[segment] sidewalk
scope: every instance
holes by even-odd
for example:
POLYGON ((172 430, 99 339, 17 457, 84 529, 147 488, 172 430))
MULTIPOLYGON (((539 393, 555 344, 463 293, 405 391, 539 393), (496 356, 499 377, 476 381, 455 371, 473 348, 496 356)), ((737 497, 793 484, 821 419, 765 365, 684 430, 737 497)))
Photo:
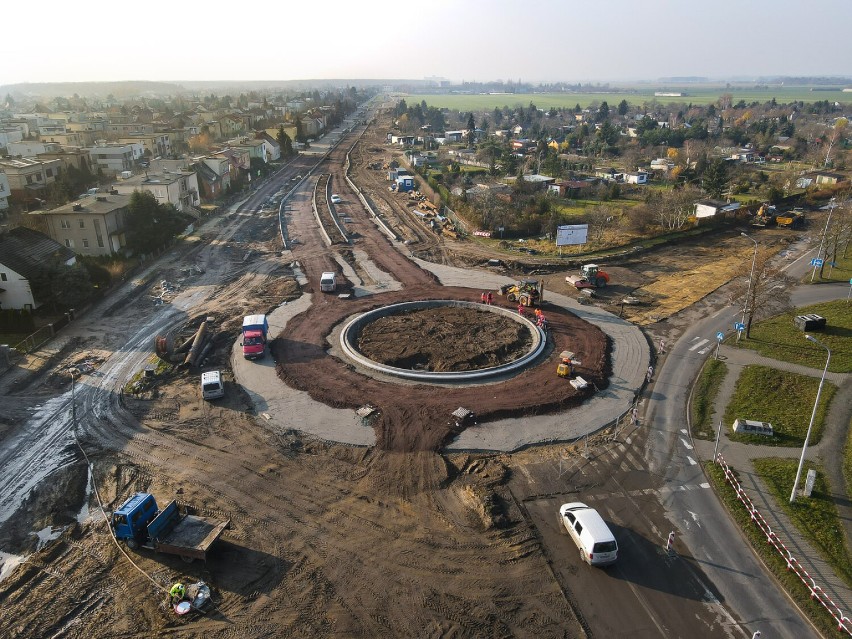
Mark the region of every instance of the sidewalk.
MULTIPOLYGON (((719 452, 730 466, 739 473, 741 485, 773 531, 777 533, 785 545, 834 602, 848 615, 852 609, 852 590, 821 557, 820 553, 809 544, 781 508, 755 471, 752 459, 767 457, 799 459, 802 448, 751 445, 732 441, 728 438, 727 429, 723 424, 719 445, 719 452)), ((818 457, 826 472, 832 495, 846 535, 847 547, 852 547, 852 507, 846 494, 842 472, 842 460, 844 440, 852 411, 852 374, 828 373, 825 378, 839 387, 831 406, 823 437, 819 444, 808 448, 807 458, 813 460, 818 457)), ((750 365, 761 365, 819 378, 823 371, 763 357, 749 349, 740 349, 722 345, 719 356, 727 366, 728 372, 715 400, 715 410, 712 423, 717 426, 731 398, 743 368, 750 365)), ((696 453, 703 459, 713 458, 714 441, 694 440, 696 453)))

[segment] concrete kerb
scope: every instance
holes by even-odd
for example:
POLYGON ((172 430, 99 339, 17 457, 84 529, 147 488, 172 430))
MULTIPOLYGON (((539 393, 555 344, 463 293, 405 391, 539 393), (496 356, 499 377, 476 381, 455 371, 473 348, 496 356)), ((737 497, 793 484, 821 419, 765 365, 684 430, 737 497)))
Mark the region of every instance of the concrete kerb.
POLYGON ((539 357, 546 347, 546 340, 543 331, 529 320, 503 308, 455 300, 425 300, 389 305, 360 314, 347 322, 340 334, 340 345, 347 357, 359 363, 363 367, 396 377, 430 383, 478 381, 511 373, 526 366, 539 357), (357 347, 358 338, 363 327, 379 318, 414 310, 419 310, 445 306, 467 308, 496 313, 525 326, 532 339, 532 346, 523 356, 513 361, 502 365, 464 372, 441 372, 408 370, 382 364, 369 359, 360 352, 357 347))

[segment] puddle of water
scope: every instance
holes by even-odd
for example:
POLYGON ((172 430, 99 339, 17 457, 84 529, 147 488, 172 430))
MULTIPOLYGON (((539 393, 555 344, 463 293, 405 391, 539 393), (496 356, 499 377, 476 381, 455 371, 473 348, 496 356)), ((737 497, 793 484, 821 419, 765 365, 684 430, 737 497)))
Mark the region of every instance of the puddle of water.
POLYGON ((82 525, 90 516, 90 510, 89 505, 93 487, 93 482, 91 466, 88 466, 88 475, 85 494, 82 506, 76 517, 77 522, 82 525))
POLYGON ((0 582, 2 582, 15 568, 26 560, 25 556, 16 555, 0 551, 0 582))
POLYGON ((40 550, 50 542, 58 538, 66 528, 65 526, 48 526, 40 530, 29 534, 37 536, 39 540, 37 546, 37 550, 40 550))

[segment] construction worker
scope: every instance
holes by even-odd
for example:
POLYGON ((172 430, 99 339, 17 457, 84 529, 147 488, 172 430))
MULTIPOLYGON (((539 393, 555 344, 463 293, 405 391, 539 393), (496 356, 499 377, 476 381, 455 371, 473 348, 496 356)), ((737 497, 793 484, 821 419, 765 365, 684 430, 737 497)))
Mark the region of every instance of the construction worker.
POLYGON ((175 583, 172 587, 169 592, 170 597, 173 605, 175 605, 180 602, 183 598, 185 593, 185 586, 181 583, 175 583))
POLYGON ((486 304, 487 300, 487 294, 486 292, 482 292, 481 295, 481 302, 482 304, 486 304))
POLYGON ((524 305, 519 303, 518 308, 518 312, 519 316, 523 317, 524 315, 524 305))
POLYGON ((493 299, 493 294, 490 292, 488 292, 487 295, 487 303, 488 305, 492 305, 493 299))

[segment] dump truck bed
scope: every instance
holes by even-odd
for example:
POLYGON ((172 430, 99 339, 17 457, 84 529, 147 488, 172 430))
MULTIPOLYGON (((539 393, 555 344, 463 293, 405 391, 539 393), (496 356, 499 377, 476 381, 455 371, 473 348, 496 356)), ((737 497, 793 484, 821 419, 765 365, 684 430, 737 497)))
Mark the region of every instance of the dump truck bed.
POLYGON ((193 515, 181 515, 178 511, 176 502, 172 501, 148 527, 149 532, 153 546, 157 551, 174 554, 185 557, 205 560, 207 552, 213 544, 229 526, 231 521, 193 515))

